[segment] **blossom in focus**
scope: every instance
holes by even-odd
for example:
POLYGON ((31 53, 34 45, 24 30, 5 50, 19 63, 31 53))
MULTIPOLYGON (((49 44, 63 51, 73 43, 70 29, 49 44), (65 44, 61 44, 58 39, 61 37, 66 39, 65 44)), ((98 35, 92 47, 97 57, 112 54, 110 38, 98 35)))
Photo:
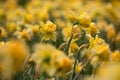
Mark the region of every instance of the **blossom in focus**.
POLYGON ((40 22, 40 31, 43 35, 43 38, 46 40, 52 39, 54 42, 56 39, 56 34, 55 29, 56 31, 56 25, 51 22, 52 21, 47 21, 46 23, 40 22))

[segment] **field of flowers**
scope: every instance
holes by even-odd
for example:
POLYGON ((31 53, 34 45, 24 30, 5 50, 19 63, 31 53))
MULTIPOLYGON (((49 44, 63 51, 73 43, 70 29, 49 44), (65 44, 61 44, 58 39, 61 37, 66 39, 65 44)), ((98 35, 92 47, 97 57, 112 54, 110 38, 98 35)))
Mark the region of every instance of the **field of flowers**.
POLYGON ((120 0, 0 0, 0 80, 120 80, 120 0))

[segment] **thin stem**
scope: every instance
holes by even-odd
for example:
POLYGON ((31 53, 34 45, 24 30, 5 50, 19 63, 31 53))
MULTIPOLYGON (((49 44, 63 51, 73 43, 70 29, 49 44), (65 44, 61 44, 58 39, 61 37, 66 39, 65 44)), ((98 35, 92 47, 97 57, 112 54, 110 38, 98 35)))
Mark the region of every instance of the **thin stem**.
POLYGON ((58 49, 61 50, 68 44, 66 43, 62 43, 59 47, 58 49))
POLYGON ((42 42, 40 43, 44 42, 45 38, 43 36, 40 42, 42 42))
POLYGON ((27 63, 31 56, 31 54, 29 54, 26 58, 24 62, 22 68, 23 73, 24 72, 25 66, 27 63))
POLYGON ((64 50, 64 51, 66 54, 67 56, 68 54, 69 48, 73 37, 73 33, 70 38, 66 47, 64 50))
MULTIPOLYGON (((67 56, 68 54, 69 48, 72 40, 74 36, 73 35, 73 27, 72 27, 71 34, 71 36, 66 47, 65 47, 64 51, 66 54, 67 56)), ((74 26, 74 25, 78 24, 78 21, 75 21, 72 26, 74 26)))
MULTIPOLYGON (((82 69, 84 69, 89 62, 90 62, 93 57, 92 55, 84 64, 84 62, 82 63, 83 65, 82 69)), ((73 80, 76 80, 77 78, 80 74, 82 70, 80 71, 79 72, 76 76, 75 76, 73 80)))
POLYGON ((87 45, 84 44, 80 46, 75 56, 75 60, 73 70, 73 72, 70 80, 74 80, 73 79, 75 75, 75 70, 76 66, 79 53, 81 49, 85 46, 87 45))

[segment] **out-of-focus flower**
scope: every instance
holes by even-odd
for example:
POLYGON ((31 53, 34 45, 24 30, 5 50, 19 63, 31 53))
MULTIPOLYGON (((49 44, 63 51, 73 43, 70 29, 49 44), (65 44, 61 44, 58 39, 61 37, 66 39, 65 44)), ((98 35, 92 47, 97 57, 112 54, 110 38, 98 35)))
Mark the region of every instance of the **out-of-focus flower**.
POLYGON ((88 39, 90 43, 90 48, 91 48, 97 45, 104 44, 106 42, 101 38, 97 36, 99 35, 96 35, 95 40, 90 34, 86 34, 86 36, 88 39))
POLYGON ((119 51, 120 45, 120 6, 120 0, 0 0, 0 80, 9 80, 15 78, 23 80, 27 79, 33 80, 33 78, 36 80, 39 78, 44 78, 47 80, 54 80, 58 78, 64 78, 64 80, 68 80, 72 77, 77 77, 81 80, 84 80, 84 76, 90 73, 90 78, 85 80, 120 80, 120 75, 119 77, 120 69, 120 49, 119 51), (38 42, 36 46, 33 50, 28 51, 26 44, 24 43, 29 44, 30 49, 34 46, 34 44, 41 40, 40 45, 38 42), (76 53, 80 48, 80 55, 76 59, 76 53), (72 76, 73 68, 75 68, 75 74, 72 76), (26 42, 22 42, 18 40, 23 40, 26 42), (74 60, 76 60, 76 66, 75 66, 74 60), (82 71, 78 76, 76 74, 82 71), (65 51, 69 55, 65 55, 65 51), (100 29, 101 33, 98 35, 100 29), (32 54, 28 55, 30 51, 32 54), (55 45, 58 49, 54 48, 55 45), (10 40, 14 38, 16 40, 10 40), (42 43, 47 43, 43 45, 42 43), (56 38, 58 38, 57 40, 56 42, 56 38), (80 47, 77 45, 81 45, 80 47), (63 50, 63 52, 59 50, 63 50), (24 63, 24 67, 22 67, 23 65, 24 63), (49 44, 54 44, 52 45, 49 44))
POLYGON ((24 19, 25 23, 30 23, 32 19, 32 14, 28 13, 26 13, 24 19))
POLYGON ((120 75, 119 77, 120 71, 120 64, 106 64, 108 65, 104 65, 97 70, 97 74, 96 74, 94 79, 97 80, 120 80, 120 75))
POLYGON ((7 34, 6 30, 2 27, 0 27, 0 36, 3 38, 7 36, 7 34))
POLYGON ((94 46, 91 50, 92 52, 91 53, 98 55, 99 55, 100 59, 105 60, 105 61, 109 59, 109 52, 110 54, 109 46, 104 44, 100 45, 98 45, 94 46))
POLYGON ((54 47, 52 45, 46 44, 38 44, 35 49, 35 51, 32 56, 33 61, 36 63, 36 67, 37 71, 41 72, 45 72, 49 75, 51 76, 56 75, 61 75, 66 72, 71 68, 72 64, 71 60, 65 55, 66 54, 58 50, 54 47))
POLYGON ((64 37, 64 40, 68 40, 70 38, 71 34, 72 26, 67 26, 69 27, 63 28, 62 33, 64 37))
POLYGON ((56 19, 55 22, 57 26, 58 24, 58 28, 62 29, 66 27, 67 25, 65 22, 60 19, 56 19))
POLYGON ((0 18, 3 14, 3 9, 0 9, 0 18))
POLYGON ((48 21, 45 23, 41 22, 40 25, 40 32, 43 34, 43 38, 46 40, 52 39, 54 42, 56 39, 56 34, 55 29, 56 31, 56 25, 51 22, 52 21, 48 21))
POLYGON ((108 26, 107 29, 107 37, 108 39, 112 39, 115 38, 116 34, 116 32, 114 26, 112 24, 108 26))
POLYGON ((8 24, 7 25, 6 27, 9 32, 14 32, 16 30, 17 26, 15 23, 16 22, 12 22, 8 24))
POLYGON ((33 34, 35 34, 35 35, 39 33, 39 25, 34 25, 32 28, 33 34))
POLYGON ((64 40, 67 41, 71 36, 73 34, 74 39, 77 40, 82 32, 82 30, 78 25, 74 25, 72 29, 72 26, 68 26, 64 28, 63 27, 62 33, 64 37, 64 40))
POLYGON ((20 39, 22 38, 28 40, 30 40, 32 36, 32 30, 30 29, 24 29, 20 32, 21 31, 17 31, 13 34, 20 39))
MULTIPOLYGON (((61 56, 61 57, 58 57, 58 59, 57 58, 55 63, 57 65, 58 71, 57 73, 58 73, 58 76, 61 76, 64 75, 66 73, 71 70, 72 67, 72 63, 71 60, 67 56, 63 55, 63 57, 62 57, 62 53, 58 55, 61 56)), ((64 54, 64 53, 63 54, 64 54)))
POLYGON ((26 29, 23 29, 21 33, 20 34, 21 37, 29 40, 30 39, 30 35, 27 31, 26 29))
POLYGON ((91 22, 89 25, 89 26, 90 27, 85 29, 87 34, 95 35, 99 33, 99 31, 96 25, 96 24, 91 22))
POLYGON ((66 14, 66 18, 67 16, 68 21, 73 22, 75 22, 77 19, 75 14, 71 11, 67 11, 66 14))
POLYGON ((81 13, 78 18, 80 24, 84 27, 90 27, 88 25, 90 24, 91 20, 89 15, 85 12, 83 13, 81 13))
POLYGON ((76 53, 74 52, 78 49, 78 45, 77 44, 73 39, 70 44, 69 54, 72 53, 76 53))
POLYGON ((115 21, 117 22, 120 18, 119 14, 114 8, 112 4, 108 4, 106 7, 106 9, 108 13, 112 19, 110 20, 115 21))
POLYGON ((90 52, 93 56, 97 56, 95 57, 94 57, 92 63, 94 67, 93 61, 94 62, 95 62, 95 67, 97 64, 96 65, 97 62, 96 61, 99 61, 98 65, 102 60, 102 62, 106 62, 110 60, 109 59, 111 51, 108 44, 106 43, 105 42, 105 41, 97 36, 96 36, 95 40, 92 36, 88 36, 90 37, 89 42, 90 40, 90 46, 89 50, 90 52))
POLYGON ((23 16, 24 11, 25 10, 21 8, 17 8, 15 11, 16 16, 21 17, 23 16))
POLYGON ((76 74, 81 71, 83 67, 79 64, 78 64, 75 69, 75 74, 76 74))
POLYGON ((4 79, 11 80, 12 76, 12 64, 11 60, 10 55, 9 55, 4 43, 5 42, 0 42, 0 77, 1 75, 0 79, 6 80, 4 79))
POLYGON ((119 32, 116 36, 115 41, 117 43, 119 43, 120 41, 120 34, 119 32))
POLYGON ((5 43, 4 42, 0 42, 0 48, 2 48, 3 47, 5 43))
POLYGON ((40 15, 40 19, 44 21, 45 20, 47 20, 49 16, 48 15, 48 9, 47 8, 43 8, 43 9, 39 15, 40 15))
POLYGON ((114 51, 111 55, 111 60, 114 62, 120 62, 120 52, 118 50, 114 51))
POLYGON ((94 68, 96 68, 99 64, 99 60, 100 62, 99 57, 100 56, 94 56, 91 61, 90 63, 91 63, 94 68))
POLYGON ((83 13, 81 13, 77 18, 78 23, 79 21, 80 26, 86 33, 91 35, 94 36, 98 34, 99 32, 99 31, 95 23, 92 22, 90 16, 85 12, 83 13))
POLYGON ((16 72, 20 71, 22 69, 24 61, 29 53, 27 46, 25 45, 26 44, 21 41, 15 40, 11 41, 6 42, 5 46, 8 51, 8 53, 10 56, 12 63, 12 70, 16 72))
POLYGON ((9 10, 13 9, 12 10, 16 8, 17 6, 17 1, 15 0, 7 0, 7 2, 5 4, 5 9, 9 10))
POLYGON ((98 20, 96 24, 98 28, 100 31, 106 31, 107 22, 103 20, 99 20, 99 22, 98 20))

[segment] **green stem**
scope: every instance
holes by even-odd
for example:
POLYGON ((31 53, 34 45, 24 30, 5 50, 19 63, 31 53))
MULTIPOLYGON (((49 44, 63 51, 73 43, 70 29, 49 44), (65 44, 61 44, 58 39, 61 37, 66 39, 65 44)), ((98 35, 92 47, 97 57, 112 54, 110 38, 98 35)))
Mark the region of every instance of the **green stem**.
POLYGON ((81 50, 85 45, 86 44, 84 44, 80 46, 75 56, 75 60, 73 70, 73 72, 70 80, 74 80, 73 79, 75 75, 75 70, 77 62, 78 56, 79 58, 79 53, 81 50))
MULTIPOLYGON (((66 47, 65 47, 64 51, 66 54, 67 56, 68 54, 69 48, 72 40, 73 38, 73 36, 72 31, 73 33, 73 27, 72 27, 71 34, 71 36, 66 47)), ((79 22, 75 21, 72 26, 76 25, 79 24, 77 23, 79 22)))
POLYGON ((64 51, 66 54, 67 56, 68 54, 69 48, 73 37, 73 33, 70 38, 66 47, 65 47, 64 51))
MULTIPOLYGON (((90 62, 93 57, 92 55, 85 63, 83 61, 83 68, 81 69, 84 69, 89 62, 90 62)), ((80 71, 79 72, 73 79, 74 80, 78 79, 77 78, 80 74, 82 70, 80 71)))
POLYGON ((40 42, 42 42, 40 43, 44 42, 45 38, 43 36, 40 42))

